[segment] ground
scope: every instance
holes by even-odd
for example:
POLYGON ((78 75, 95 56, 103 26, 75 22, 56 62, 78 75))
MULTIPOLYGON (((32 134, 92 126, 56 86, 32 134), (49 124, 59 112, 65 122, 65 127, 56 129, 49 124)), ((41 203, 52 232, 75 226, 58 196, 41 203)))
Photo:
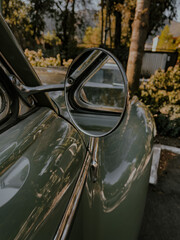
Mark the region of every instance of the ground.
MULTIPOLYGON (((146 204, 139 240, 180 240, 180 155, 164 150, 161 153, 160 162, 158 172, 158 182, 156 186, 150 185, 149 187, 146 204)), ((158 143, 171 146, 180 147, 180 138, 172 139, 170 138, 158 137, 155 139, 155 143, 158 143)))
POLYGON ((171 138, 157 135, 154 141, 155 144, 161 144, 165 145, 172 146, 180 148, 180 137, 178 138, 171 138))

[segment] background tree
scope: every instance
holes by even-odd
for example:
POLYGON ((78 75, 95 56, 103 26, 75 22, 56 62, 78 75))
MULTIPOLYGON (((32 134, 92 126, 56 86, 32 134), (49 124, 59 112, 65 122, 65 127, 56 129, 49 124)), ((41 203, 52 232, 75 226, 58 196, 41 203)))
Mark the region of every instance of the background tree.
POLYGON ((137 0, 137 4, 135 14, 135 20, 134 18, 132 33, 130 49, 127 68, 127 75, 129 83, 129 87, 132 95, 136 93, 139 87, 139 81, 141 70, 143 51, 144 53, 144 45, 148 34, 153 33, 158 27, 163 25, 164 21, 167 17, 165 13, 165 9, 170 11, 169 18, 170 19, 175 16, 176 12, 175 3, 177 3, 173 0, 162 1, 162 0, 153 1, 143 0, 137 0), (150 12, 150 17, 149 15, 150 12))
POLYGON ((176 49, 178 52, 178 62, 180 66, 180 38, 179 36, 176 40, 175 44, 176 48, 176 49))
POLYGON ((153 35, 156 34, 156 33, 161 26, 162 28, 165 24, 165 20, 167 20, 167 18, 170 22, 176 16, 177 12, 176 4, 176 0, 165 0, 167 1, 161 0, 151 0, 150 3, 150 8, 149 21, 148 36, 149 34, 153 35))
POLYGON ((135 0, 125 0, 123 5, 122 12, 122 23, 121 44, 128 47, 130 46, 130 40, 132 29, 132 25, 134 18, 135 14, 136 2, 135 0))
POLYGON ((121 42, 122 26, 122 22, 123 8, 124 0, 116 0, 114 4, 115 4, 114 7, 115 23, 115 31, 114 42, 115 48, 120 48, 121 42))
MULTIPOLYGON (((90 4, 90 0, 25 0, 3 0, 3 14, 23 48, 30 46, 37 49, 37 43, 39 43, 38 47, 45 48, 49 44, 44 44, 44 40, 43 37, 46 24, 46 19, 49 18, 55 23, 56 37, 62 42, 50 52, 56 55, 59 50, 63 59, 74 58, 78 53, 78 47, 79 39, 83 40, 83 36, 85 32, 84 41, 87 45, 89 40, 91 45, 92 45, 95 40, 99 45, 110 48, 116 48, 114 52, 123 62, 127 63, 128 50, 130 43, 130 38, 134 16, 136 3, 136 0, 100 0, 101 11, 96 14, 100 21, 96 23, 96 19, 94 19, 95 23, 85 31, 84 26, 87 26, 88 18, 85 19, 86 13, 85 9, 87 4, 90 4), (100 44, 98 39, 99 32, 101 32, 100 39, 100 44), (95 29, 99 27, 99 31, 95 29), (92 37, 89 36, 91 32, 92 37)), ((167 18, 167 12, 165 16, 164 10, 168 10, 170 20, 175 14, 175 0, 152 0, 150 4, 150 16, 151 20, 149 25, 148 34, 151 33, 160 26, 162 26, 164 19, 167 18)), ((89 9, 92 11, 93 5, 89 5, 89 9)))
POLYGON ((33 30, 28 13, 30 9, 30 6, 25 3, 21 0, 3 0, 2 3, 2 13, 6 21, 13 32, 18 41, 22 47, 23 48, 25 48, 32 44, 33 40, 33 30))
POLYGON ((101 19, 100 17, 101 25, 101 46, 106 45, 107 37, 109 35, 110 42, 110 46, 115 46, 115 48, 119 48, 120 47, 121 33, 122 13, 121 11, 124 1, 125 0, 101 0, 101 19))
POLYGON ((113 39, 112 34, 114 33, 113 30, 115 27, 114 25, 115 21, 114 16, 106 14, 106 9, 103 10, 103 15, 101 11, 96 14, 95 16, 95 20, 96 24, 95 27, 88 26, 85 31, 84 37, 83 40, 83 44, 85 44, 85 47, 91 47, 89 46, 100 47, 98 46, 105 47, 110 47, 110 48, 114 47, 113 39), (102 34, 102 29, 105 29, 106 27, 106 31, 103 33, 103 37, 102 34), (104 24, 102 27, 102 23, 104 24), (102 16, 103 17, 103 21, 102 18, 102 16))
POLYGON ((31 0, 27 1, 19 0, 3 0, 2 3, 2 12, 4 17, 17 39, 20 44, 24 49, 30 46, 35 47, 37 40, 42 36, 45 26, 45 15, 48 16, 54 12, 54 0, 31 0))
POLYGON ((84 42, 85 46, 90 48, 91 47, 98 47, 101 43, 101 31, 99 27, 97 27, 93 28, 89 26, 89 27, 86 28, 86 30, 83 40, 83 44, 84 42))
POLYGON ((139 81, 141 70, 142 60, 144 49, 145 42, 147 37, 149 22, 149 15, 150 1, 148 0, 137 0, 136 10, 135 12, 135 16, 132 28, 132 33, 130 49, 127 67, 127 76, 129 84, 129 87, 131 94, 137 93, 135 92, 138 91, 139 85, 139 81))
MULTIPOLYGON (((101 0, 101 15, 106 14, 107 17, 111 15, 115 15, 115 28, 113 32, 112 24, 107 27, 111 29, 112 34, 114 31, 114 36, 110 36, 114 39, 114 44, 115 48, 119 48, 120 46, 125 45, 129 46, 130 42, 130 38, 132 30, 132 23, 135 16, 136 0, 101 0)), ((155 0, 150 1, 149 24, 147 36, 151 34, 153 35, 157 32, 158 28, 163 26, 166 19, 172 20, 176 14, 176 0, 155 0)), ((105 37, 105 32, 107 29, 104 24, 105 20, 104 16, 101 20, 101 44, 104 35, 105 37)))
POLYGON ((164 50, 164 51, 167 50, 165 51, 171 50, 175 50, 176 48, 175 39, 174 39, 172 34, 170 32, 169 27, 167 24, 161 32, 161 35, 160 35, 157 47, 157 50, 161 50, 159 51, 164 50))
POLYGON ((29 0, 30 5, 29 10, 29 14, 30 20, 33 30, 33 38, 40 38, 45 28, 45 14, 47 18, 49 16, 51 16, 52 17, 55 10, 54 11, 55 0, 29 0))
POLYGON ((62 43, 60 48, 62 59, 66 59, 66 60, 71 57, 75 57, 75 50, 77 46, 77 40, 75 37, 76 30, 78 25, 81 25, 82 22, 78 15, 75 11, 75 8, 76 4, 80 4, 84 5, 86 3, 82 0, 64 0, 62 1, 57 1, 56 3, 55 20, 57 36, 59 37, 62 43))

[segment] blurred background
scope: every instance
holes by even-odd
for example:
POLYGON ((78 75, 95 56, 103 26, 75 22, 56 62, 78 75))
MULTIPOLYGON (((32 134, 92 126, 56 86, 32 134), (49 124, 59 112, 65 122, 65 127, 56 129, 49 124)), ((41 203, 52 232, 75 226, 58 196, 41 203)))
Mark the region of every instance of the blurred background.
MULTIPOLYGON (((128 72, 131 71, 127 69, 128 61, 128 57, 130 53, 131 39, 135 17, 136 9, 138 1, 134 0, 30 0, 0 0, 0 9, 3 16, 16 37, 30 62, 35 67, 55 67, 63 70, 65 74, 67 68, 75 57, 85 49, 92 47, 102 47, 111 51, 120 60, 127 72, 129 82, 131 82, 128 72)), ((151 2, 148 8, 149 15, 148 26, 143 28, 143 20, 141 30, 145 32, 145 41, 141 43, 139 39, 138 45, 143 49, 142 60, 135 68, 139 70, 139 75, 134 77, 138 87, 132 91, 133 95, 136 94, 149 108, 154 116, 156 123, 159 135, 174 137, 180 137, 180 0, 157 0, 151 2)))

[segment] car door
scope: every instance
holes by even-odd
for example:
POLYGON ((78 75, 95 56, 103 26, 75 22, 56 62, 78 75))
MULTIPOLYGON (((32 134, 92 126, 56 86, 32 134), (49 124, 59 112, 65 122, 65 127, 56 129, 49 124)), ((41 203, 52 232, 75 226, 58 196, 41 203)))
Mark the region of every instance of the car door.
MULTIPOLYGON (((25 116, 16 116, 13 123, 1 130, 0 139, 0 233, 1 239, 27 239, 25 238, 49 239, 53 238, 60 223, 67 205, 72 194, 86 154, 86 149, 80 136, 74 127, 65 120, 57 115, 54 111, 46 107, 37 108, 29 109, 25 116)), ((1 93, 1 106, 3 103, 3 96, 1 93)), ((8 93, 6 97, 11 98, 8 93)), ((4 93, 7 90, 3 88, 4 93)), ((6 123, 7 119, 2 125, 6 123)))
POLYGON ((23 83, 36 86, 40 85, 40 82, 19 48, 12 34, 0 16, 0 29, 2 34, 0 50, 0 239, 53 239, 62 223, 64 218, 64 214, 68 209, 70 199, 73 197, 78 181, 87 153, 85 145, 77 130, 64 118, 59 114, 56 107, 48 96, 43 93, 36 96, 31 96, 26 99, 22 98, 15 87, 16 84, 23 83))

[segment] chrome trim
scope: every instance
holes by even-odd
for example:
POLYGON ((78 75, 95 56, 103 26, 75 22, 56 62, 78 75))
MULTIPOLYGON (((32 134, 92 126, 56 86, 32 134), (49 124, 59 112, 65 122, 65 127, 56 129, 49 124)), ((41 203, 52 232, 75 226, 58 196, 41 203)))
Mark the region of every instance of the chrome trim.
POLYGON ((26 86, 19 81, 14 75, 10 75, 9 77, 12 83, 19 93, 24 98, 26 98, 34 94, 37 94, 42 92, 59 91, 57 90, 63 91, 64 89, 64 84, 58 84, 46 85, 42 85, 34 87, 32 87, 26 86))
POLYGON ((95 61, 101 54, 102 53, 98 50, 94 50, 87 58, 85 63, 81 64, 71 75, 69 78, 74 80, 75 79, 81 75, 92 63, 91 64, 92 60, 95 61))
MULTIPOLYGON (((10 75, 9 71, 8 71, 5 66, 3 69, 5 72, 5 73, 12 82, 12 76, 14 76, 18 81, 19 82, 21 83, 21 79, 20 77, 14 69, 9 63, 4 56, 0 50, 0 56, 4 61, 5 63, 12 72, 10 75)), ((58 115, 59 111, 56 105, 52 100, 51 102, 51 99, 47 96, 49 95, 45 95, 46 98, 48 98, 48 102, 50 103, 50 105, 48 104, 48 106, 54 110, 58 115)), ((23 97, 21 96, 23 100, 24 101, 29 105, 30 108, 32 106, 32 102, 34 102, 34 100, 35 100, 33 96, 29 96, 31 94, 29 94, 27 98, 26 96, 26 99, 23 99, 23 97), (28 97, 30 99, 27 99, 28 97)), ((38 81, 38 86, 42 86, 41 83, 41 82, 38 76, 35 72, 35 71, 27 59, 26 61, 31 69, 31 71, 33 71, 36 76, 36 81, 38 81)), ((45 91, 40 91, 43 92, 47 92, 45 91)), ((25 55, 24 56, 26 59, 25 55)), ((17 91, 17 88, 16 89, 17 91)))
POLYGON ((10 110, 10 102, 8 94, 6 92, 0 82, 0 121, 6 118, 10 110))
POLYGON ((60 224, 54 240, 65 240, 68 234, 70 226, 74 216, 75 212, 77 208, 83 187, 86 180, 87 173, 91 162, 91 152, 92 152, 95 140, 93 136, 92 138, 91 136, 89 145, 89 149, 87 152, 80 174, 73 192, 71 198, 67 207, 64 215, 60 224))
POLYGON ((94 142, 94 146, 92 154, 92 159, 91 163, 90 168, 91 179, 94 184, 97 180, 98 176, 98 156, 99 142, 99 138, 95 138, 94 142))
MULTIPOLYGON (((41 85, 33 87, 30 87, 23 84, 15 74, 10 74, 9 72, 4 65, 3 65, 0 60, 0 66, 3 70, 6 75, 10 80, 13 85, 25 103, 30 107, 34 106, 34 101, 31 95, 37 94, 42 92, 45 93, 43 92, 60 91, 64 91, 64 84, 59 84, 45 85, 41 85)), ((68 85, 67 88, 69 87, 68 85)))
MULTIPOLYGON (((88 82, 98 71, 104 67, 107 62, 108 64, 109 59, 111 59, 111 56, 107 55, 99 65, 97 65, 94 69, 83 81, 77 88, 74 93, 74 100, 78 106, 87 109, 94 110, 111 112, 122 113, 124 109, 125 108, 107 106, 99 105, 92 104, 87 101, 84 101, 84 100, 81 93, 85 94, 83 87, 92 87, 97 88, 118 89, 123 89, 124 91, 124 84, 119 84, 115 86, 111 85, 113 84, 102 83, 98 83, 88 82)), ((116 69, 120 70, 119 68, 116 69)))
MULTIPOLYGON (((113 54, 106 50, 101 48, 89 48, 91 49, 86 49, 83 53, 76 58, 68 69, 66 76, 65 83, 65 102, 67 109, 67 111, 70 117, 71 121, 80 131, 86 135, 93 137, 103 137, 113 132, 119 125, 123 119, 124 115, 125 115, 126 109, 129 103, 128 84, 127 78, 124 70, 122 65, 119 61, 113 54), (119 69, 123 78, 124 87, 125 95, 125 99, 122 113, 119 114, 119 121, 117 121, 117 124, 110 130, 104 133, 100 134, 94 134, 85 130, 79 126, 73 117, 71 113, 72 108, 69 102, 69 92, 66 86, 66 85, 70 83, 68 81, 71 75, 70 75, 73 64, 74 64, 79 60, 82 55, 89 51, 93 51, 94 50, 99 50, 105 53, 112 58, 117 65, 117 66, 119 69)), ((75 103, 77 104, 76 101, 75 103)), ((87 106, 86 107, 87 109, 87 106)))

